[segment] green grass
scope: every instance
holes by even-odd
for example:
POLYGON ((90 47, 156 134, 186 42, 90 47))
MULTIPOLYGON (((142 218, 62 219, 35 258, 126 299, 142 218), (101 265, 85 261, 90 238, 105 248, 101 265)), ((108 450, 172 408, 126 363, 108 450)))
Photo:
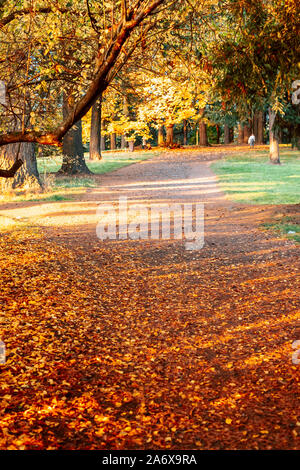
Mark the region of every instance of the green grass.
POLYGON ((152 151, 146 151, 124 152, 120 151, 114 152, 109 151, 103 152, 103 160, 94 162, 88 160, 88 154, 85 154, 87 165, 93 174, 89 176, 62 176, 56 178, 55 173, 60 169, 62 162, 62 157, 56 156, 41 158, 37 160, 40 177, 44 184, 44 189, 42 192, 29 190, 14 190, 7 194, 0 195, 0 201, 20 202, 29 201, 37 202, 66 201, 72 200, 85 192, 87 188, 91 188, 98 187, 100 183, 97 176, 150 158, 159 154, 159 152, 154 150, 152 151))
POLYGON ((300 152, 291 150, 283 146, 280 150, 280 154, 282 165, 273 165, 268 162, 268 152, 263 150, 257 151, 249 151, 242 154, 232 155, 227 156, 223 159, 216 162, 212 165, 212 169, 217 175, 222 189, 226 194, 229 199, 236 202, 254 204, 290 204, 299 203, 300 199, 300 152))
MULTIPOLYGON (((88 154, 85 154, 85 156, 88 168, 96 175, 107 173, 115 170, 144 160, 152 157, 158 154, 158 152, 136 152, 132 153, 126 152, 111 152, 107 151, 103 153, 103 159, 100 161, 91 161, 87 160, 88 154)), ((53 181, 54 188, 58 188, 86 187, 95 187, 97 184, 92 177, 63 177, 53 181)), ((40 173, 44 177, 57 172, 61 168, 62 158, 60 157, 48 157, 46 158, 38 159, 38 169, 40 173)))
POLYGON ((263 227, 269 230, 275 231, 276 232, 282 235, 284 235, 288 238, 292 239, 299 243, 300 243, 300 227, 298 224, 286 223, 290 221, 288 217, 283 217, 282 219, 273 223, 267 223, 263 224, 263 227))

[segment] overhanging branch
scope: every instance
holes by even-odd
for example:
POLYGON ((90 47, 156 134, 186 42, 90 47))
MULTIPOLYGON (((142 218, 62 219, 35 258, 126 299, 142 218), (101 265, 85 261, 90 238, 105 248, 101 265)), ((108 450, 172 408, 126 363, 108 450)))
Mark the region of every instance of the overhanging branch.
POLYGON ((55 145, 60 146, 63 137, 72 127, 77 122, 88 112, 98 97, 107 87, 109 83, 112 70, 121 52, 124 45, 134 29, 140 25, 144 20, 162 4, 167 0, 152 0, 149 4, 147 1, 144 7, 139 6, 143 2, 138 2, 139 7, 135 14, 131 11, 127 12, 128 21, 121 20, 121 21, 116 29, 116 33, 108 45, 106 52, 103 56, 102 64, 100 65, 96 74, 86 93, 75 105, 70 111, 67 117, 56 128, 49 132, 45 133, 33 131, 14 133, 9 133, 0 135, 0 146, 18 142, 34 142, 46 145, 55 145))

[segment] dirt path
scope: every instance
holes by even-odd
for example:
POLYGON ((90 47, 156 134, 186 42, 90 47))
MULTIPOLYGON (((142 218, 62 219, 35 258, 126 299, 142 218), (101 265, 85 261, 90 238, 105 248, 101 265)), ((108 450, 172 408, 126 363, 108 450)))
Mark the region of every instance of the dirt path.
POLYGON ((292 364, 292 342, 299 339, 299 255, 295 244, 261 231, 257 227, 268 215, 270 207, 238 206, 230 203, 220 191, 208 163, 214 156, 174 151, 103 176, 100 188, 88 190, 81 201, 49 204, 33 204, 31 209, 17 206, 1 214, 24 218, 32 227, 32 236, 26 232, 14 236, 5 233, 0 240, 3 249, 9 242, 12 247, 0 263, 7 283, 1 294, 9 327, 4 331, 9 358, 1 376, 8 385, 1 424, 5 431, 0 439, 1 448, 20 448, 175 449, 299 449, 300 420, 299 411, 299 366, 292 364), (187 251, 182 240, 98 240, 95 231, 97 220, 95 213, 98 204, 117 202, 120 196, 126 196, 131 203, 150 204, 200 202, 205 203, 205 245, 201 250, 187 251))

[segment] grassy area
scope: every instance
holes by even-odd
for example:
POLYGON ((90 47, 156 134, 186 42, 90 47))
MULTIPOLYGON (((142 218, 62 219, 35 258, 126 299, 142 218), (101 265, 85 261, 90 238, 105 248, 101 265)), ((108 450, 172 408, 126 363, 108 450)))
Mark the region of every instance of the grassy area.
POLYGON ((281 159, 282 165, 271 165, 268 161, 268 152, 263 150, 257 151, 249 151, 242 154, 229 155, 222 160, 215 162, 212 167, 218 177, 222 190, 226 193, 228 198, 236 202, 258 204, 292 204, 299 203, 300 197, 300 152, 292 150, 283 146, 281 149, 281 159))
POLYGON ((279 220, 275 221, 272 223, 266 223, 262 225, 265 229, 274 231, 280 234, 280 235, 284 235, 288 238, 292 239, 299 243, 300 243, 300 226, 299 224, 291 223, 290 218, 288 217, 284 217, 279 220))
POLYGON ((1 201, 41 201, 62 201, 71 200, 75 197, 85 192, 86 188, 91 188, 99 186, 98 175, 110 172, 119 168, 133 164, 150 158, 160 153, 156 151, 116 152, 107 151, 103 153, 103 159, 100 161, 88 161, 88 154, 85 155, 87 165, 93 174, 89 176, 61 176, 57 178, 54 174, 60 169, 62 162, 62 157, 56 156, 38 159, 38 169, 42 180, 44 184, 44 192, 37 192, 30 190, 16 190, 4 195, 0 196, 1 201))
MULTIPOLYGON (((154 151, 140 152, 111 152, 107 151, 102 154, 104 158, 100 161, 88 161, 88 154, 85 154, 85 156, 88 168, 96 175, 106 173, 128 165, 142 161, 158 154, 159 153, 154 151)), ((62 157, 48 157, 46 158, 38 159, 38 168, 41 175, 45 174, 54 173, 60 169, 62 161, 62 157)), ((90 178, 82 178, 82 183, 88 187, 91 182, 90 178)), ((70 180, 66 179, 66 183, 74 180, 73 176, 70 180)), ((75 188, 78 186, 78 182, 74 181, 75 188)), ((67 187, 70 187, 68 183, 67 187)), ((61 187, 61 182, 59 184, 61 187)))

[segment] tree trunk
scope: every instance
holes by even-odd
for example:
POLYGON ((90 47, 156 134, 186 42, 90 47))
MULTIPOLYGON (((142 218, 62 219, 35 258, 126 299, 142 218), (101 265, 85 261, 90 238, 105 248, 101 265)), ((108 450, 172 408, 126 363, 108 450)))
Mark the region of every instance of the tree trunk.
POLYGON ((164 144, 164 137, 163 126, 161 126, 160 128, 159 126, 158 133, 158 146, 163 146, 164 144))
POLYGON ((42 185, 39 176, 35 151, 35 145, 32 143, 17 143, 4 146, 0 148, 0 169, 9 169, 15 161, 16 157, 19 151, 19 158, 23 160, 24 162, 13 178, 0 178, 0 187, 2 191, 7 191, 18 188, 34 190, 41 189, 42 185))
POLYGON ((110 134, 110 148, 111 150, 115 150, 116 148, 116 135, 117 134, 114 133, 110 134))
POLYGON ((270 107, 269 112, 269 126, 270 146, 270 162, 273 164, 280 164, 279 147, 279 141, 276 135, 272 130, 274 125, 276 115, 272 110, 270 107))
POLYGON ((250 125, 249 123, 249 125, 245 125, 243 126, 244 142, 245 143, 247 144, 248 142, 248 140, 251 134, 250 125))
POLYGON ((217 139, 217 144, 220 144, 220 126, 218 125, 216 125, 217 139))
POLYGON ((187 144, 187 121, 185 118, 183 121, 183 145, 186 146, 187 144))
POLYGON ((174 125, 172 124, 167 126, 166 127, 166 144, 167 146, 171 146, 173 145, 174 129, 174 125))
POLYGON ((244 142, 244 131, 243 127, 239 122, 238 127, 238 144, 243 144, 244 142))
POLYGON ((263 112, 261 111, 254 113, 253 122, 253 132, 255 136, 256 142, 258 144, 263 144, 263 139, 264 123, 264 119, 263 112))
POLYGON ((255 137, 255 141, 257 144, 258 130, 258 117, 257 113, 254 113, 252 123, 253 123, 252 126, 252 133, 253 133, 255 137))
POLYGON ((202 121, 200 121, 199 124, 199 145, 202 146, 208 146, 207 129, 207 125, 202 121))
POLYGON ((262 145, 264 142, 264 115, 263 111, 260 111, 257 115, 257 144, 262 145))
MULTIPOLYGON (((126 118, 129 118, 129 109, 128 100, 126 95, 124 95, 123 100, 123 113, 126 118)), ((121 148, 125 149, 128 148, 129 145, 126 139, 126 134, 122 134, 121 139, 121 148)))
POLYGON ((92 108, 91 125, 90 135, 90 139, 89 156, 90 160, 102 160, 101 151, 101 113, 102 101, 101 96, 95 103, 92 108))
MULTIPOLYGON (((90 174, 91 173, 86 164, 84 157, 84 153, 82 139, 82 124, 80 119, 67 133, 63 139, 63 160, 62 165, 60 169, 56 175, 90 174)), ((72 105, 72 101, 64 92, 63 101, 63 113, 65 116, 68 115, 69 110, 72 105)))
POLYGON ((229 129, 229 141, 230 143, 234 142, 234 129, 235 128, 231 127, 229 129))
POLYGON ((101 151, 105 150, 105 138, 102 134, 101 136, 101 140, 100 138, 101 144, 101 151))
POLYGON ((228 125, 226 123, 224 126, 224 144, 227 145, 230 143, 230 129, 228 125))

